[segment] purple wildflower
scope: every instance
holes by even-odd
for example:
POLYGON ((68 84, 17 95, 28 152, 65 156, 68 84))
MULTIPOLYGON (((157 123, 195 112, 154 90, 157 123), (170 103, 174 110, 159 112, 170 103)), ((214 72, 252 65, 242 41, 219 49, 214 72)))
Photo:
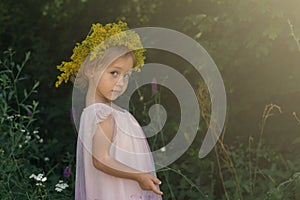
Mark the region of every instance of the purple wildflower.
POLYGON ((27 112, 27 116, 32 117, 34 115, 30 112, 27 112))
POLYGON ((64 176, 65 178, 69 178, 71 174, 71 168, 72 167, 68 166, 64 169, 64 176))
POLYGON ((154 77, 151 83, 151 85, 152 93, 156 93, 157 91, 157 82, 155 78, 154 77))

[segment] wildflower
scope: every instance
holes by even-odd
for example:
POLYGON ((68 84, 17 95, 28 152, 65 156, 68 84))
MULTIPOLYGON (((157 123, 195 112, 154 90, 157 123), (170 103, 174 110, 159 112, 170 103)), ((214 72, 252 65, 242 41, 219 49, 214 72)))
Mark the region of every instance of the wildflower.
POLYGON ((21 130, 22 133, 26 132, 26 130, 22 129, 21 130))
POLYGON ((38 130, 34 130, 33 133, 34 134, 36 134, 40 132, 38 130))
POLYGON ((157 83, 155 78, 154 77, 151 83, 151 87, 152 93, 156 93, 157 91, 157 83))
POLYGON ((141 95, 139 100, 142 101, 143 101, 144 97, 142 96, 141 95))
POLYGON ((61 192, 62 191, 68 187, 70 186, 66 183, 65 183, 61 180, 58 181, 60 182, 55 185, 55 189, 57 192, 61 192))
POLYGON ((111 23, 104 25, 99 23, 93 24, 89 35, 81 43, 77 43, 73 50, 73 53, 71 57, 71 61, 67 62, 63 61, 60 65, 57 66, 57 69, 62 72, 57 78, 58 79, 54 86, 58 87, 62 82, 68 82, 69 79, 76 75, 81 65, 90 53, 90 60, 97 58, 102 58, 105 50, 112 46, 125 46, 129 48, 127 49, 133 50, 136 59, 136 63, 134 69, 136 71, 140 71, 139 67, 144 65, 145 56, 143 54, 146 50, 142 48, 142 44, 139 35, 133 31, 129 30, 127 23, 120 21, 117 23, 111 23), (114 35, 116 37, 110 37, 114 35))
POLYGON ((34 115, 30 112, 27 112, 27 116, 32 117, 34 115))
POLYGON ((25 138, 25 143, 28 143, 30 141, 31 137, 28 133, 25 138))
POLYGON ((41 143, 43 143, 43 139, 42 138, 38 141, 41 143))
POLYGON ((163 146, 160 150, 161 152, 165 152, 166 150, 165 146, 164 148, 163 146))
POLYGON ((69 178, 71 174, 71 170, 70 166, 67 166, 64 171, 64 176, 65 178, 69 178))
POLYGON ((7 119, 13 121, 11 120, 15 117, 13 116, 8 116, 7 119))
POLYGON ((49 161, 50 160, 49 157, 45 157, 44 160, 45 161, 49 161))
POLYGON ((33 174, 28 178, 32 179, 32 178, 36 180, 36 186, 42 186, 43 185, 43 181, 44 183, 47 179, 47 177, 44 177, 44 174, 41 174, 41 173, 37 175, 33 174))
POLYGON ((30 179, 33 178, 37 181, 45 182, 47 179, 47 177, 42 177, 45 175, 43 174, 39 173, 41 174, 38 174, 37 176, 34 174, 33 174, 29 177, 30 179))

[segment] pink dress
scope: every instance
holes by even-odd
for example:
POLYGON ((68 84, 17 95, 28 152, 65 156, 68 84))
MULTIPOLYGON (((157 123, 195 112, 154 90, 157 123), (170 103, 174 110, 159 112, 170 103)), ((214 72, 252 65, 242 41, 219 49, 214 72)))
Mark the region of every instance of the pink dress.
POLYGON ((144 134, 143 130, 133 116, 127 111, 123 109, 121 110, 113 108, 108 105, 101 103, 95 103, 85 108, 81 114, 79 131, 77 143, 76 172, 75 199, 78 200, 162 200, 161 196, 151 191, 142 190, 137 182, 132 180, 112 176, 101 171, 95 168, 92 161, 92 139, 97 127, 97 124, 105 120, 108 115, 112 114, 115 122, 114 132, 110 149, 110 156, 116 160, 134 169, 155 175, 155 170, 151 152, 144 134))

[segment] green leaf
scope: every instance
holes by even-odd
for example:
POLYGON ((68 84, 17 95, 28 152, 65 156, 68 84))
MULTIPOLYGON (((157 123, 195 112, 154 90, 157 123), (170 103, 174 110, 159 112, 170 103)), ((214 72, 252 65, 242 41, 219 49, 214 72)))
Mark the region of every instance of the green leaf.
POLYGON ((27 90, 25 88, 24 90, 24 98, 27 98, 28 96, 27 90))
POLYGON ((37 87, 39 86, 39 81, 36 81, 32 89, 34 90, 38 88, 37 87))

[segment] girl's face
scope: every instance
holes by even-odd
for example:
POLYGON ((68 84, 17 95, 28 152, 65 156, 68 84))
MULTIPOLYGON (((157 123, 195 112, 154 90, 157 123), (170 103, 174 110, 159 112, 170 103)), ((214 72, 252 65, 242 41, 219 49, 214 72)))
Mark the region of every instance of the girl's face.
POLYGON ((99 84, 95 84, 97 87, 96 90, 95 98, 96 102, 109 102, 114 100, 124 93, 127 88, 128 84, 129 77, 131 76, 133 64, 133 59, 131 55, 126 55, 117 59, 108 66, 101 75, 101 71, 95 74, 97 74, 94 78, 94 84, 97 80, 99 84), (97 75, 100 75, 100 79, 97 75))

